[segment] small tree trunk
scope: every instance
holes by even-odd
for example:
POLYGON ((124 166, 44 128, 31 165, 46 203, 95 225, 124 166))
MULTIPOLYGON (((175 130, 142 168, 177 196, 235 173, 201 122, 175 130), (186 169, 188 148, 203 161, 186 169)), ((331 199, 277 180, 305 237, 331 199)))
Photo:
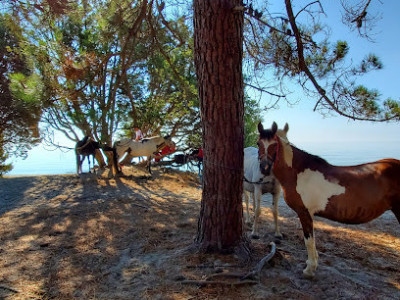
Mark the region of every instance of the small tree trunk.
POLYGON ((98 149, 96 149, 95 152, 95 158, 97 161, 99 165, 99 168, 103 168, 107 165, 106 164, 104 160, 103 156, 100 150, 98 149))
POLYGON ((248 242, 243 233, 242 212, 243 153, 244 129, 244 99, 242 71, 243 41, 243 10, 240 10, 241 0, 194 0, 194 49, 200 104, 203 135, 204 165, 204 182, 200 215, 197 236, 195 240, 197 246, 204 251, 231 252, 238 248, 247 249, 248 242))

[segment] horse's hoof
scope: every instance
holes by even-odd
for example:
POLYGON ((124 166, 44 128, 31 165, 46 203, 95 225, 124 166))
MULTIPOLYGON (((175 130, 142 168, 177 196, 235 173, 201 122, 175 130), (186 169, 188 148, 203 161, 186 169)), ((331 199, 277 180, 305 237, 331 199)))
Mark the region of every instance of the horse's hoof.
POLYGON ((315 272, 312 271, 307 268, 303 270, 303 274, 304 278, 311 280, 312 279, 315 277, 315 272))
POLYGON ((279 233, 280 234, 276 234, 273 236, 277 239, 282 240, 283 239, 283 235, 279 233))

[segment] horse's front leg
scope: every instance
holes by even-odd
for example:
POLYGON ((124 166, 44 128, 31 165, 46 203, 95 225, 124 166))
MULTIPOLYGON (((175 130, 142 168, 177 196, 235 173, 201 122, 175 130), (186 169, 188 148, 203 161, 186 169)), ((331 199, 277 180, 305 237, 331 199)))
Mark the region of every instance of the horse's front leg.
POLYGON ((258 220, 261 213, 261 198, 262 194, 261 191, 261 187, 262 186, 258 185, 254 187, 253 202, 253 207, 255 214, 252 233, 252 238, 257 239, 259 238, 258 227, 258 220))
POLYGON ((304 211, 298 213, 299 218, 302 225, 304 235, 304 239, 305 245, 307 249, 308 258, 306 262, 307 266, 303 271, 304 276, 307 278, 313 278, 318 265, 318 254, 316 249, 315 242, 313 223, 313 219, 308 210, 304 209, 304 211))
POLYGON ((245 219, 245 223, 249 223, 251 222, 249 210, 249 195, 250 193, 248 191, 244 190, 243 193, 243 195, 246 207, 246 211, 247 213, 245 219))
POLYGON ((92 155, 93 169, 94 174, 98 174, 96 173, 95 164, 95 155, 92 155))
POLYGON ((281 193, 281 189, 280 187, 275 189, 273 196, 273 207, 274 205, 273 213, 275 229, 275 237, 281 239, 282 239, 282 235, 279 228, 278 219, 278 204, 281 193))
POLYGON ((152 175, 151 168, 151 164, 152 156, 148 156, 147 159, 147 167, 150 174, 151 175, 152 175))
POLYGON ((91 155, 87 156, 88 165, 89 171, 87 172, 91 173, 90 160, 90 156, 91 155))

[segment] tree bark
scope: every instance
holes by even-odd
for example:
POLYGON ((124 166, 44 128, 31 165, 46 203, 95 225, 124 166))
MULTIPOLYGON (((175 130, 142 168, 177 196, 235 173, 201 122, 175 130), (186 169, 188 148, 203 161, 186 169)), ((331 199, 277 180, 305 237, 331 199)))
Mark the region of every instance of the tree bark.
POLYGON ((244 97, 242 72, 243 42, 243 23, 244 17, 240 0, 194 0, 194 51, 200 103, 203 138, 204 168, 204 176, 202 200, 197 235, 195 243, 200 250, 210 252, 231 252, 237 250, 237 247, 247 249, 248 241, 244 235, 242 221, 243 150, 244 140, 244 97))
POLYGON ((99 168, 103 168, 107 165, 106 164, 104 160, 103 156, 99 149, 96 149, 95 152, 95 158, 97 161, 99 165, 99 168))

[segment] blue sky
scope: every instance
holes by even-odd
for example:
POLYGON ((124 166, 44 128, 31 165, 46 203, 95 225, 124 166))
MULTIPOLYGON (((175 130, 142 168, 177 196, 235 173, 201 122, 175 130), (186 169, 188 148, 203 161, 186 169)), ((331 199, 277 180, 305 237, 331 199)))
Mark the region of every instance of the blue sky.
MULTIPOLYGON (((312 112, 316 100, 306 98, 299 89, 294 89, 293 100, 299 100, 298 104, 290 106, 283 102, 279 103, 279 109, 269 110, 263 114, 265 127, 270 126, 275 120, 281 128, 288 121, 290 129, 288 136, 292 143, 314 154, 323 156, 328 154, 330 145, 335 145, 335 156, 339 155, 336 150, 342 148, 345 153, 348 149, 349 144, 360 143, 360 145, 376 144, 368 150, 378 152, 374 157, 370 153, 371 160, 386 157, 393 157, 400 158, 400 123, 379 123, 352 121, 339 116, 323 117, 319 112, 312 112), (310 146, 310 142, 319 144, 319 148, 310 146), (375 147, 378 142, 381 148, 375 147)), ((398 100, 400 95, 399 86, 400 54, 399 56, 400 42, 398 31, 400 24, 398 13, 400 9, 400 1, 395 0, 373 1, 373 9, 382 13, 382 18, 375 29, 374 43, 358 37, 356 33, 352 32, 342 23, 339 8, 339 0, 321 0, 328 17, 320 19, 331 27, 333 40, 345 40, 349 42, 350 48, 350 56, 357 62, 368 53, 374 53, 380 58, 384 66, 383 70, 366 75, 362 83, 371 88, 377 88, 382 94, 382 99, 389 97, 398 100)), ((75 158, 73 152, 49 151, 47 147, 39 146, 30 151, 28 160, 13 159, 16 168, 9 174, 34 174, 71 173, 75 172, 75 158)), ((65 139, 60 135, 56 135, 56 141, 63 145, 73 147, 73 143, 65 139)), ((268 103, 269 98, 265 95, 261 101, 262 107, 268 103)), ((294 1, 295 5, 305 1, 294 1)), ((357 152, 353 153, 351 157, 357 156, 357 152)), ((299 10, 295 7, 295 11, 299 10)))
MULTIPOLYGON (((399 51, 400 41, 398 33, 400 26, 400 20, 397 15, 400 10, 400 1, 395 0, 385 1, 372 1, 373 11, 381 13, 382 17, 378 22, 374 31, 374 42, 358 37, 356 32, 351 32, 349 28, 342 23, 339 8, 339 1, 321 1, 328 16, 320 19, 331 28, 332 40, 344 40, 348 41, 350 48, 349 54, 355 63, 359 62, 366 55, 373 53, 379 57, 383 64, 383 70, 371 72, 359 82, 370 88, 377 89, 382 95, 382 99, 389 97, 400 101, 399 81, 400 59, 399 51)), ((275 120, 281 128, 287 121, 290 127, 289 136, 293 143, 311 142, 344 142, 348 141, 381 142, 400 141, 400 122, 382 123, 354 121, 338 116, 325 117, 314 111, 315 99, 306 98, 298 88, 291 99, 299 100, 299 104, 290 107, 284 102, 280 102, 279 109, 271 110, 263 114, 265 126, 269 126, 275 120)), ((264 95, 261 104, 268 103, 269 97, 264 95)))

